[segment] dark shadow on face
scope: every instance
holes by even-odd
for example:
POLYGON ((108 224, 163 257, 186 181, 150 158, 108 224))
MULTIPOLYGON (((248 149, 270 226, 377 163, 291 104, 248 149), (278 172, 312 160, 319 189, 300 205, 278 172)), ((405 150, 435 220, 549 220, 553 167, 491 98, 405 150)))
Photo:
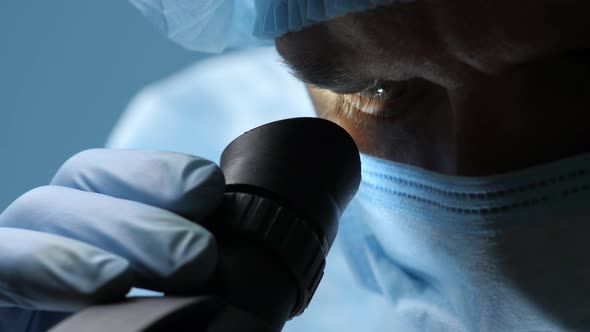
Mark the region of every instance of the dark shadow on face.
POLYGON ((348 15, 277 38, 277 49, 297 76, 309 84, 311 94, 319 115, 339 123, 352 133, 363 152, 383 158, 406 163, 442 173, 461 175, 485 175, 505 172, 589 151, 590 118, 587 111, 590 67, 584 49, 590 45, 590 24, 585 15, 590 11, 590 2, 582 1, 473 1, 425 1, 348 15), (382 105, 398 116, 386 118, 368 115, 361 110, 342 112, 341 94, 353 95, 371 86, 377 79, 386 82, 413 82, 402 99, 384 101, 382 105))
MULTIPOLYGON (((468 1, 426 1, 347 15, 277 39, 277 49, 298 77, 306 82, 318 114, 340 124, 351 133, 361 150, 365 153, 447 174, 477 176, 503 173, 590 151, 590 36, 590 1, 552 1, 548 0, 498 1, 472 0, 468 1), (350 99, 372 87, 375 81, 409 83, 404 94, 378 101, 384 112, 368 112, 350 99)), ((498 256, 507 258, 497 266, 514 281, 514 286, 548 315, 559 321, 573 323, 587 311, 555 307, 557 302, 576 307, 569 299, 576 297, 590 299, 589 281, 576 279, 585 265, 576 251, 586 235, 571 234, 557 221, 549 230, 540 225, 531 231, 545 232, 537 243, 516 245, 508 239, 498 245, 498 256), (546 264, 528 270, 551 274, 554 285, 539 284, 539 278, 512 263, 527 261, 527 256, 546 255, 546 264), (555 257, 553 248, 571 243, 571 257, 555 257)))

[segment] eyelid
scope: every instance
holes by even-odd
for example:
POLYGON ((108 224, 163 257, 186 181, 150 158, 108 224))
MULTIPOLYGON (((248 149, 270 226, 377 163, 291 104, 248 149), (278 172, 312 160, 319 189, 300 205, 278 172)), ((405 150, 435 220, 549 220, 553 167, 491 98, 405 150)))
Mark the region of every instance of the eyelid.
POLYGON ((342 94, 339 98, 341 111, 349 116, 360 115, 357 113, 362 113, 368 115, 381 118, 387 118, 398 114, 400 110, 396 102, 403 98, 407 91, 408 86, 408 81, 385 81, 377 80, 368 87, 359 92, 351 94, 342 94))
POLYGON ((431 109, 433 97, 439 103, 446 103, 448 96, 447 92, 445 88, 431 82, 421 79, 411 79, 407 81, 407 86, 402 96, 398 96, 398 98, 374 98, 370 99, 364 98, 359 93, 347 94, 338 94, 330 90, 316 88, 308 86, 311 95, 319 115, 324 117, 361 124, 366 123, 372 123, 383 120, 391 122, 397 122, 402 121, 413 114, 418 109, 423 108, 425 104, 429 104, 431 109))

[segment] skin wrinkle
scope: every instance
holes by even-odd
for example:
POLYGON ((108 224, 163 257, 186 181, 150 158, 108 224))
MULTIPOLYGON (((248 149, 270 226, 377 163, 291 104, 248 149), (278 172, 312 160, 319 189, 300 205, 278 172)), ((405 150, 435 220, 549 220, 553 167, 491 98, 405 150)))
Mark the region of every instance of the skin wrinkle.
MULTIPOLYGON (((309 91, 319 116, 335 121, 349 131, 363 152, 376 156, 452 175, 488 175, 506 172, 590 151, 590 115, 587 111, 589 101, 590 52, 578 51, 590 47, 590 22, 586 17, 590 9, 590 1, 523 0, 518 2, 503 0, 472 0, 438 1, 434 0, 394 6, 347 15, 277 38, 277 49, 286 61, 309 86, 309 91), (358 109, 353 116, 346 116, 335 102, 323 100, 336 98, 329 93, 319 93, 328 89, 341 93, 358 93, 377 79, 385 81, 414 79, 423 82, 411 88, 422 96, 398 116, 383 118, 368 115, 358 109), (334 88, 327 76, 334 76, 341 86, 334 88), (324 72, 319 82, 313 75, 314 71, 324 72)), ((399 108, 399 104, 392 103, 386 107, 399 108)))

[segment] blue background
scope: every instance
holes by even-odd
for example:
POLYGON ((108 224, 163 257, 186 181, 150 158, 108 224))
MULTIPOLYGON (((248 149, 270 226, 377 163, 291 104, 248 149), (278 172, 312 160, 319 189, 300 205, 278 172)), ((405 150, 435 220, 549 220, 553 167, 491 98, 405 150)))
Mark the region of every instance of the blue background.
POLYGON ((166 76, 198 59, 200 55, 185 50, 169 41, 152 27, 129 3, 123 0, 56 0, 52 1, 26 0, 1 0, 0 5, 0 202, 0 211, 21 194, 34 187, 46 184, 63 161, 80 150, 103 146, 111 128, 132 96, 143 86, 166 76))

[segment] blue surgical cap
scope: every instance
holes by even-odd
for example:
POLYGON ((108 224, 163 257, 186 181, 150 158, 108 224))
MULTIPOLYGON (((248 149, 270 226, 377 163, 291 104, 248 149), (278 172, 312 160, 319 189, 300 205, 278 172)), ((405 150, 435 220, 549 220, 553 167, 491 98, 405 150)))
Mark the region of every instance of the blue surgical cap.
POLYGON ((202 52, 218 53, 227 49, 269 45, 273 44, 273 39, 290 31, 297 31, 314 23, 324 21, 347 13, 367 10, 382 6, 403 2, 410 2, 414 0, 128 0, 172 40, 189 49, 202 52))

